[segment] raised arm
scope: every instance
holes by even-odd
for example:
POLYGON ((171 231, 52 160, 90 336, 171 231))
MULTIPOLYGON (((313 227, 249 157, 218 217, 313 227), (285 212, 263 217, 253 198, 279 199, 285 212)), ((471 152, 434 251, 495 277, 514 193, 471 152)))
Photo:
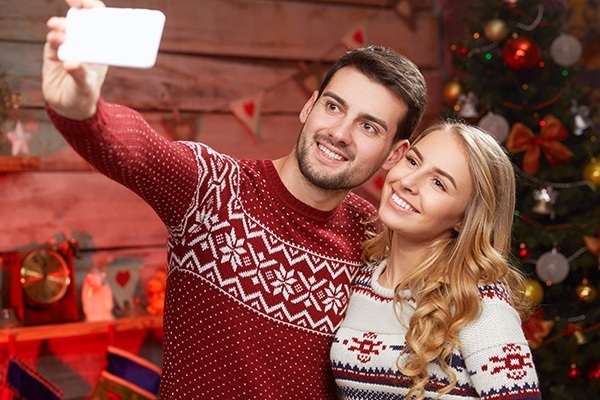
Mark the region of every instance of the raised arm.
MULTIPOLYGON (((86 64, 74 61, 60 61, 57 56, 58 48, 65 38, 65 17, 52 17, 46 22, 49 29, 44 47, 42 77, 42 91, 45 100, 52 109, 61 116, 75 120, 84 120, 91 117, 95 114, 97 104, 108 67, 103 65, 86 64)), ((65 0, 70 7, 84 8, 105 7, 104 3, 98 0, 65 0)))
MULTIPOLYGON (((52 17, 47 23, 49 31, 44 49, 42 77, 44 98, 47 104, 48 114, 55 127, 76 152, 103 174, 127 187, 142 197, 157 213, 168 227, 175 227, 182 220, 198 189, 199 179, 196 156, 188 146, 169 141, 153 129, 140 114, 126 107, 104 102, 100 95, 107 70, 106 66, 58 60, 57 51, 65 36, 65 17, 52 17)), ((105 7, 102 2, 95 0, 66 0, 70 7, 105 7)))

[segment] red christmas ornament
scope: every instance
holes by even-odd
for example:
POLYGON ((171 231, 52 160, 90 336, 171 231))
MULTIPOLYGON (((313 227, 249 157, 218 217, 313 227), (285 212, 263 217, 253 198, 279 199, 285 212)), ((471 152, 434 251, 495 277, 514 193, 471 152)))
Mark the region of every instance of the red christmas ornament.
POLYGON ((520 248, 518 254, 521 259, 524 259, 529 258, 530 254, 530 252, 529 250, 524 243, 521 243, 519 247, 520 248))
POLYGON ((588 372, 588 378, 591 380, 596 380, 600 379, 600 362, 597 362, 596 364, 592 366, 592 367, 588 372))
POLYGON ((570 369, 568 373, 569 378, 574 379, 579 378, 577 377, 581 376, 581 371, 578 369, 576 364, 574 362, 572 365, 571 363, 570 369))
POLYGON ((521 36, 514 39, 509 39, 505 44, 503 50, 503 58, 506 64, 511 68, 517 70, 533 68, 540 61, 541 51, 538 45, 525 37, 521 36))

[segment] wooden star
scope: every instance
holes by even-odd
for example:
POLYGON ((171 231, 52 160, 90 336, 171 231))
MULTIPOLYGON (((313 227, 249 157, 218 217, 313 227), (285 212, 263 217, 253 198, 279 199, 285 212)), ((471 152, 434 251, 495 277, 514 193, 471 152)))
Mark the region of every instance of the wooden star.
POLYGON ((7 139, 11 142, 12 146, 11 151, 12 156, 16 156, 20 153, 27 155, 29 155, 29 148, 28 144, 31 139, 32 135, 31 133, 25 131, 20 120, 17 120, 14 130, 7 133, 7 139))

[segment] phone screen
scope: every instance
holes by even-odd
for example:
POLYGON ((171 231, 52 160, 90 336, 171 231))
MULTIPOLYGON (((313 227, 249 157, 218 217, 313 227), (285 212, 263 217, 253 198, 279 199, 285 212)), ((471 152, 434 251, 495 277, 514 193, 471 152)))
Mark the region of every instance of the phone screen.
POLYGON ((155 65, 166 17, 162 12, 157 10, 126 8, 99 7, 87 9, 70 8, 66 16, 65 40, 58 49, 58 56, 60 60, 68 60, 125 67, 142 68, 149 68, 155 65))

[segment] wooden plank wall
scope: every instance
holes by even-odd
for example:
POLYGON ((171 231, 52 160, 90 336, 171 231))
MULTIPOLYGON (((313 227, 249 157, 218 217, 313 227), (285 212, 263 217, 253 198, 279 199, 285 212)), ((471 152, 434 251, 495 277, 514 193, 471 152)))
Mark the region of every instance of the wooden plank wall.
MULTIPOLYGON (((323 70, 345 50, 342 38, 359 25, 367 35, 368 42, 393 47, 404 53, 421 67, 428 82, 430 100, 427 116, 436 117, 440 104, 442 82, 439 42, 439 19, 433 6, 433 0, 419 2, 410 20, 400 16, 387 0, 323 0, 319 1, 221 0, 107 0, 108 6, 155 8, 161 9, 167 18, 156 67, 146 70, 111 68, 103 93, 106 99, 130 106, 142 112, 155 128, 175 139, 182 138, 202 141, 221 151, 240 157, 278 157, 290 150, 299 128, 297 113, 310 94, 296 77, 304 66, 322 66, 323 70), (261 126, 262 140, 258 142, 228 110, 229 102, 259 91, 265 91, 261 126), (177 124, 188 129, 189 133, 177 134, 177 124)), ((41 169, 33 172, 0 173, 0 252, 37 245, 58 234, 80 236, 83 250, 157 246, 163 253, 165 230, 147 206, 127 191, 95 172, 70 149, 49 123, 44 111, 40 90, 40 74, 43 42, 46 34, 45 22, 51 15, 64 15, 67 9, 62 0, 3 0, 0 22, 0 72, 4 71, 12 88, 21 94, 24 104, 3 124, 0 142, 0 156, 9 156, 11 147, 4 133, 13 129, 18 119, 32 135, 29 155, 41 157, 41 169)))
MULTIPOLYGON (((299 126, 297 113, 310 94, 296 78, 305 66, 321 66, 322 71, 345 50, 341 38, 359 26, 366 32, 369 42, 393 47, 406 54, 422 68, 428 82, 430 97, 428 115, 434 118, 439 108, 441 84, 438 18, 430 2, 420 2, 410 23, 396 12, 386 0, 326 1, 181 0, 167 1, 137 0, 119 1, 107 1, 108 6, 159 8, 167 15, 167 21, 156 66, 148 70, 111 68, 103 93, 106 99, 130 106, 142 112, 153 126, 170 137, 203 141, 221 151, 240 157, 277 157, 286 153, 294 143, 299 126), (229 102, 258 91, 265 91, 261 128, 261 142, 257 141, 228 110, 229 102), (188 129, 178 135, 177 125, 188 129)), ((66 7, 61 0, 3 0, 0 22, 0 69, 13 89, 21 94, 23 105, 3 124, 0 145, 0 156, 10 156, 11 147, 4 133, 13 129, 18 119, 31 134, 30 155, 41 157, 41 169, 33 172, 0 173, 0 252, 36 246, 59 234, 78 237, 83 250, 133 248, 142 257, 152 257, 148 248, 155 246, 159 254, 163 253, 165 230, 149 208, 131 193, 96 173, 69 148, 49 123, 44 111, 40 90, 40 73, 43 41, 46 33, 45 21, 52 15, 64 15, 66 7)), ((165 261, 161 255, 143 263, 157 264, 165 261)), ((94 261, 80 262, 87 268, 94 261)), ((114 259, 115 255, 99 258, 114 259)))
MULTIPOLYGON (((403 17, 393 8, 393 0, 106 0, 108 6, 162 9, 167 18, 156 67, 146 70, 111 68, 102 95, 108 100, 127 105, 140 111, 154 127, 169 138, 202 141, 223 152, 242 158, 275 158, 285 154, 293 147, 299 127, 298 112, 311 94, 298 78, 306 68, 324 71, 346 48, 341 39, 359 27, 366 35, 367 42, 392 47, 405 54, 420 66, 428 82, 429 100, 426 119, 436 118, 441 107, 442 75, 439 16, 433 0, 414 2, 412 18, 403 17), (229 112, 228 103, 256 92, 264 92, 260 142, 229 112)), ((20 109, 11 113, 0 127, 0 157, 11 157, 11 145, 6 136, 19 120, 32 137, 29 146, 29 156, 39 157, 40 167, 32 171, 0 172, 0 252, 23 251, 42 245, 53 238, 77 238, 82 249, 75 262, 78 291, 85 274, 91 266, 138 265, 140 274, 148 276, 144 269, 165 266, 165 229, 147 205, 127 190, 96 172, 70 149, 47 120, 40 91, 42 50, 46 32, 45 20, 54 15, 64 15, 68 9, 62 0, 2 0, 0 8, 0 70, 13 90, 20 93, 23 103, 20 109)), ((369 188, 363 188, 363 193, 369 196, 369 188)))

